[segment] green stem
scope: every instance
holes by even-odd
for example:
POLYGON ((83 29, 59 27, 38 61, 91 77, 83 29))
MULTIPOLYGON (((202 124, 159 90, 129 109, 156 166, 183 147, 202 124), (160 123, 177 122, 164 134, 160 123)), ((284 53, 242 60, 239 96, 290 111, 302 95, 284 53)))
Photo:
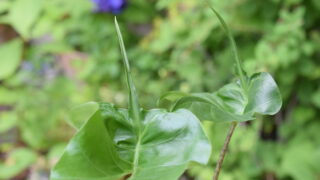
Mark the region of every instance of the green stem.
POLYGON ((222 149, 220 153, 219 159, 216 166, 215 173, 214 172, 213 180, 218 180, 219 175, 225 156, 228 149, 228 146, 230 142, 232 136, 237 125, 237 122, 232 122, 232 123, 227 136, 225 140, 225 142, 222 149))
POLYGON ((139 163, 140 154, 141 142, 141 136, 140 136, 137 142, 137 144, 135 148, 134 159, 133 163, 133 167, 132 176, 131 175, 130 179, 135 177, 136 174, 138 169, 139 163))

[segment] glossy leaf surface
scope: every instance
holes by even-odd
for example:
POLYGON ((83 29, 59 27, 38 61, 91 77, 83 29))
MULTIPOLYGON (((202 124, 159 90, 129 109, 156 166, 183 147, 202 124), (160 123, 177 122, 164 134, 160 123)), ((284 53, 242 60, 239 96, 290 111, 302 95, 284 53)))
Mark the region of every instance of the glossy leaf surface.
POLYGON ((168 112, 163 109, 141 110, 138 103, 137 95, 130 72, 130 68, 121 34, 117 21, 115 21, 125 68, 125 72, 129 89, 129 109, 119 109, 108 103, 100 103, 99 107, 96 111, 97 103, 88 103, 79 107, 74 109, 72 124, 79 129, 77 133, 69 143, 64 153, 59 161, 52 171, 51 176, 51 180, 68 180, 72 179, 76 180, 118 180, 121 178, 127 178, 131 180, 176 180, 184 171, 190 161, 206 164, 209 158, 211 151, 211 147, 198 119, 189 110, 183 109, 178 109, 173 112, 168 112))
POLYGON ((188 110, 181 109, 174 112, 167 112, 162 109, 155 109, 148 111, 143 111, 142 134, 138 138, 135 134, 134 126, 129 119, 129 114, 127 109, 117 109, 113 105, 106 103, 102 103, 100 108, 73 137, 60 160, 53 170, 51 176, 51 180, 78 179, 96 179, 115 180, 127 175, 131 175, 131 180, 152 179, 175 180, 183 173, 188 163, 192 161, 206 164, 211 153, 211 147, 205 134, 202 129, 198 119, 188 110))
POLYGON ((99 104, 96 102, 87 102, 87 103, 79 105, 75 107, 71 110, 71 117, 69 121, 71 125, 77 129, 79 129, 81 128, 83 124, 85 124, 87 120, 89 120, 92 115, 99 109, 99 104))
MULTIPOLYGON (((202 120, 210 120, 216 122, 246 121, 254 119, 253 114, 257 113, 265 115, 273 115, 279 111, 282 103, 280 92, 275 82, 270 74, 264 72, 252 75, 248 81, 247 89, 242 88, 239 81, 232 83, 226 85, 214 93, 195 93, 176 99, 172 109, 173 110, 181 108, 186 108, 190 110, 202 120)), ((163 96, 162 99, 167 99, 167 95, 171 101, 173 96, 172 93, 163 96)))
POLYGON ((168 100, 172 102, 171 110, 182 108, 186 108, 190 110, 202 120, 210 120, 216 122, 240 122, 254 119, 254 113, 259 113, 265 115, 272 115, 276 113, 280 110, 282 103, 281 95, 277 85, 271 75, 265 72, 257 73, 248 78, 241 65, 241 63, 234 38, 226 23, 217 11, 208 3, 209 6, 218 19, 229 40, 237 69, 238 80, 237 81, 224 86, 216 92, 212 93, 196 93, 183 96, 183 93, 178 92, 174 93, 168 93, 162 96, 159 101, 159 104, 168 104, 168 100))

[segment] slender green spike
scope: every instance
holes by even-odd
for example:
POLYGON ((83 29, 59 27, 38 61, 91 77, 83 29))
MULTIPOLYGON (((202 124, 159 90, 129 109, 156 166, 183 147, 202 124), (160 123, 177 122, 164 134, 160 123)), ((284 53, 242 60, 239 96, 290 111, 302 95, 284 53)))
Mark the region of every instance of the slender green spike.
POLYGON ((127 84, 129 89, 129 107, 130 115, 133 120, 134 126, 138 129, 137 132, 140 133, 141 122, 140 121, 140 109, 137 95, 135 87, 131 75, 129 63, 127 56, 125 47, 122 36, 116 17, 114 18, 117 33, 120 45, 121 52, 123 57, 123 63, 125 67, 125 72, 127 80, 127 84))
POLYGON ((219 20, 220 23, 222 27, 226 33, 227 35, 232 48, 232 51, 234 55, 236 63, 237 68, 237 72, 240 77, 240 81, 243 88, 246 88, 246 80, 244 71, 241 65, 241 61, 240 61, 236 44, 233 36, 226 23, 219 13, 218 13, 208 1, 209 0, 206 0, 206 2, 210 8, 212 10, 219 20))

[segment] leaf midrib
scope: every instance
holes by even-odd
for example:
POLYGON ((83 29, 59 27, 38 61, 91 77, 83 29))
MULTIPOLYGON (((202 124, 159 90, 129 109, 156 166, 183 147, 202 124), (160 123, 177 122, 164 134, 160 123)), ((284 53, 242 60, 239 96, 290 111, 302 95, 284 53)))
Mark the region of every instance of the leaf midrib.
POLYGON ((141 142, 142 136, 140 135, 137 142, 135 149, 134 157, 133 166, 133 170, 132 175, 130 179, 132 179, 136 174, 138 168, 139 162, 140 150, 141 146, 141 142))
POLYGON ((150 123, 152 123, 155 118, 159 116, 157 115, 155 115, 149 122, 146 126, 144 130, 143 129, 142 133, 139 133, 138 135, 138 139, 135 149, 133 165, 133 170, 132 175, 130 179, 132 179, 135 175, 137 171, 139 163, 139 158, 140 154, 141 144, 142 138, 147 130, 148 126, 149 128, 150 123))

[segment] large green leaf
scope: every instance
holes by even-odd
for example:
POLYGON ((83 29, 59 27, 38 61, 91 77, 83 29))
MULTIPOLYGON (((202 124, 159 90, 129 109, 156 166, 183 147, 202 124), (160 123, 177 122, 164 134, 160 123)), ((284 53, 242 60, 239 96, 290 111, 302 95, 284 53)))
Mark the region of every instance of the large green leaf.
POLYGON ((254 119, 253 115, 256 113, 267 115, 273 115, 279 111, 282 103, 280 92, 275 82, 270 74, 263 72, 252 75, 248 81, 247 89, 243 89, 239 81, 232 83, 226 85, 214 93, 197 93, 186 95, 182 97, 180 92, 177 96, 173 96, 173 93, 169 93, 161 97, 161 100, 172 100, 174 103, 171 109, 173 110, 181 108, 186 108, 190 110, 202 120, 210 120, 216 122, 229 122, 236 121, 240 122, 254 119), (175 99, 171 97, 179 97, 175 99))
POLYGON ((198 119, 189 111, 185 109, 180 109, 173 112, 168 112, 163 109, 154 109, 146 111, 140 109, 138 102, 137 95, 130 72, 129 64, 119 27, 115 19, 116 27, 119 39, 129 90, 129 109, 119 109, 108 103, 101 103, 99 109, 94 113, 96 107, 96 103, 90 103, 76 108, 72 116, 74 117, 73 124, 75 127, 80 128, 77 133, 72 139, 61 158, 52 171, 51 176, 51 180, 67 180, 71 179, 92 180, 116 180, 130 176, 129 180, 148 180, 152 179, 163 180, 176 180, 184 171, 191 160, 200 163, 207 163, 211 152, 211 147, 198 119), (81 112, 78 116, 76 112, 81 112))
POLYGON ((211 147, 205 134, 204 133, 198 120, 190 111, 181 109, 174 112, 167 112, 162 109, 155 109, 147 111, 142 111, 142 131, 141 135, 137 137, 135 133, 134 125, 130 120, 130 116, 127 109, 117 109, 113 105, 106 103, 102 103, 99 110, 92 116, 71 140, 65 152, 58 163, 53 170, 51 176, 51 180, 78 179, 84 179, 115 180, 127 175, 131 175, 131 180, 151 179, 164 180, 176 180, 184 171, 187 165, 191 161, 195 161, 201 163, 207 163, 211 151, 211 147))
POLYGON ((0 80, 3 79, 4 79, 12 75, 15 71, 19 65, 21 56, 22 56, 22 52, 23 44, 22 40, 18 39, 15 39, 0 46, 0 80))

